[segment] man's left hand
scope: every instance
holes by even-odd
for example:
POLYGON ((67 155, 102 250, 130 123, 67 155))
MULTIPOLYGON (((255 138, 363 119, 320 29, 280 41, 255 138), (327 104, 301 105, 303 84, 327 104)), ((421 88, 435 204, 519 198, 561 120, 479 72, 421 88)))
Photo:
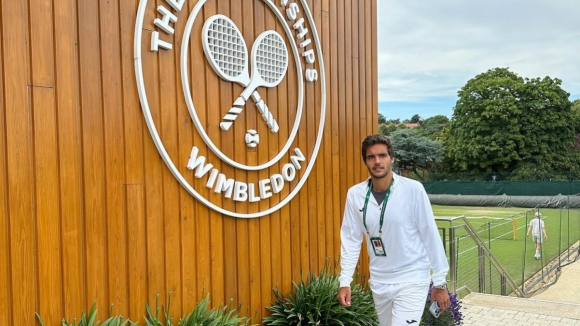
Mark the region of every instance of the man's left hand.
POLYGON ((431 299, 433 301, 437 301, 439 305, 441 313, 443 313, 449 307, 450 303, 450 299, 448 291, 445 289, 441 289, 435 288, 432 290, 431 299))

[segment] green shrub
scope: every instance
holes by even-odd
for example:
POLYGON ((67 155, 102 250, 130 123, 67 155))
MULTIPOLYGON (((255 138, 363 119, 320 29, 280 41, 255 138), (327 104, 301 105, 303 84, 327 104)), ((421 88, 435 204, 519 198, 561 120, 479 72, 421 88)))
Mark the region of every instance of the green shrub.
MULTIPOLYGON (((203 300, 199 301, 192 312, 187 315, 182 317, 177 324, 174 324, 170 314, 171 291, 168 296, 167 308, 160 306, 158 301, 159 295, 157 294, 155 312, 154 314, 146 302, 146 314, 145 321, 147 326, 249 326, 250 318, 244 317, 240 317, 236 309, 229 305, 222 305, 217 308, 208 309, 210 302, 210 295, 205 296, 203 300), (163 307, 163 314, 160 321, 160 311, 163 307)), ((97 321, 95 321, 97 312, 96 307, 96 303, 93 304, 88 315, 83 311, 78 325, 75 317, 70 323, 64 318, 61 326, 134 326, 138 324, 127 319, 123 322, 123 316, 112 316, 112 307, 111 310, 111 317, 101 324, 97 321)), ((35 313, 41 325, 44 326, 44 322, 38 313, 35 313)))
POLYGON ((324 325, 328 326, 337 325, 378 325, 372 293, 364 288, 362 284, 358 283, 352 285, 351 306, 345 307, 340 304, 337 298, 339 284, 338 275, 331 275, 325 267, 318 276, 310 272, 305 283, 302 279, 299 284, 294 283, 294 292, 285 297, 276 289, 272 289, 277 299, 267 309, 271 311, 271 315, 264 318, 263 322, 267 325, 324 325))
MULTIPOLYGON (((224 305, 208 310, 208 307, 210 303, 210 296, 209 294, 198 302, 193 311, 187 315, 181 318, 177 324, 179 326, 230 326, 249 325, 250 318, 244 317, 240 317, 236 309, 229 305, 224 305)), ((167 309, 163 308, 164 314, 165 324, 159 320, 159 315, 160 307, 158 301, 158 294, 156 301, 156 310, 154 315, 147 303, 146 308, 147 315, 145 319, 147 326, 171 326, 175 325, 169 314, 171 299, 171 291, 168 297, 167 309)))
MULTIPOLYGON (((82 311, 80 320, 78 324, 76 322, 76 318, 73 318, 71 322, 70 322, 63 318, 62 322, 62 326, 95 326, 99 325, 99 321, 95 321, 97 312, 96 303, 93 303, 90 310, 87 316, 84 311, 82 311)), ((104 321, 100 326, 116 326, 137 325, 137 323, 132 322, 128 319, 123 321, 123 315, 117 316, 112 316, 112 306, 111 304, 110 318, 104 321)), ((44 326, 44 323, 40 315, 37 312, 36 315, 41 325, 44 326)))

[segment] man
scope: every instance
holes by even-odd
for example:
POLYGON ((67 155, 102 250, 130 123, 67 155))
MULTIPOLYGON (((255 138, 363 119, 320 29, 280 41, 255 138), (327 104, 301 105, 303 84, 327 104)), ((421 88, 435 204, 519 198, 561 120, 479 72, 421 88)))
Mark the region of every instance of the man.
POLYGON ((341 231, 341 272, 338 299, 343 306, 350 306, 352 276, 357 263, 364 233, 370 258, 370 278, 369 282, 381 326, 398 326, 419 325, 424 308, 431 278, 434 286, 430 299, 438 301, 442 313, 448 308, 450 301, 446 285, 446 276, 449 268, 428 197, 422 185, 419 182, 393 174, 394 151, 391 141, 382 135, 370 135, 362 142, 362 158, 371 176, 365 181, 352 187, 348 191, 345 210, 341 231))
POLYGON ((536 218, 531 221, 530 222, 528 230, 526 237, 529 237, 531 231, 533 236, 533 240, 535 244, 536 252, 534 258, 537 260, 541 258, 541 245, 544 239, 548 239, 547 238, 546 230, 544 221, 539 218, 543 215, 539 211, 534 214, 536 218), (542 232, 544 236, 542 239, 542 232))

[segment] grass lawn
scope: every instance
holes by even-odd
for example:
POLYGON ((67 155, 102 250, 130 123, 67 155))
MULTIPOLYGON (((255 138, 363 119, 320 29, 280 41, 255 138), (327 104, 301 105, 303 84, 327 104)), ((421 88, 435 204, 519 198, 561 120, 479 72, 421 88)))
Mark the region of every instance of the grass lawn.
MULTIPOLYGON (((436 217, 451 217, 464 215, 477 230, 498 260, 518 285, 539 271, 542 267, 580 239, 580 210, 555 209, 541 208, 542 218, 545 223, 548 236, 542 247, 543 260, 534 260, 534 244, 531 239, 525 237, 529 220, 535 217, 533 208, 476 207, 432 205, 436 217), (513 218, 516 222, 516 240, 514 235, 513 218)), ((464 228, 457 228, 458 246, 457 265, 458 286, 467 285, 471 290, 478 291, 479 265, 478 251, 475 242, 467 236, 464 228)), ((485 293, 499 293, 499 275, 486 261, 484 270, 486 285, 485 293)), ((462 225, 462 219, 453 220, 452 226, 462 225)), ((449 222, 438 222, 439 227, 450 227, 449 222)))

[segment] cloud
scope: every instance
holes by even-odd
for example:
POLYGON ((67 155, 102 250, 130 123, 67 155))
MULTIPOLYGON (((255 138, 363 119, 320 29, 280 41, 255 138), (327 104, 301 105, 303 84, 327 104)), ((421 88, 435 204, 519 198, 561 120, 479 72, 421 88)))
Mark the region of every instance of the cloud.
MULTIPOLYGON (((429 103, 438 98, 453 98, 464 84, 476 75, 496 67, 507 67, 522 77, 532 78, 549 76, 563 80, 562 87, 576 98, 580 95, 580 25, 576 16, 580 5, 579 0, 559 0, 555 1, 537 0, 488 0, 484 1, 466 0, 407 0, 378 0, 379 21, 377 25, 378 33, 379 102, 401 102, 429 103)), ((449 105, 454 106, 455 99, 449 105)))

